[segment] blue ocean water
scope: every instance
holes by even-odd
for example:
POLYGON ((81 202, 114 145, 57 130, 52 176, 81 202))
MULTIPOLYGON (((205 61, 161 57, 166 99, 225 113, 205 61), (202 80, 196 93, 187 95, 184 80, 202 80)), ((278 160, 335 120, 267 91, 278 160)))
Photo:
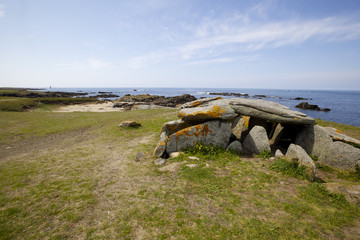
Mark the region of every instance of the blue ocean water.
POLYGON ((52 88, 45 91, 87 92, 90 95, 96 95, 100 92, 110 92, 117 95, 122 96, 126 94, 130 94, 134 95, 141 94, 162 95, 167 97, 172 96, 176 96, 184 94, 190 94, 198 98, 203 97, 214 97, 217 95, 209 95, 208 92, 248 93, 250 98, 257 98, 253 95, 264 95, 268 96, 261 99, 276 102, 277 102, 290 108, 304 113, 313 118, 320 118, 329 121, 352 125, 360 127, 360 90, 298 90, 276 89, 258 89, 224 88, 135 88, 52 88), (330 108, 332 111, 326 112, 307 110, 295 108, 296 105, 303 101, 307 101, 310 104, 317 104, 321 108, 330 108), (297 98, 295 97, 309 98, 313 100, 290 100, 292 98, 297 98))

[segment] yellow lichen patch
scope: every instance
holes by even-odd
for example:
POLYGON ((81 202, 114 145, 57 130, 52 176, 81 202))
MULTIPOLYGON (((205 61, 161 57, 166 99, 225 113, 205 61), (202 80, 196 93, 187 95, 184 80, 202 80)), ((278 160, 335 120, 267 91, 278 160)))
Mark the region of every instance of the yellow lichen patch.
POLYGON ((244 120, 244 125, 247 129, 249 126, 250 117, 248 116, 242 116, 242 117, 244 120))
POLYGON ((342 131, 337 129, 335 132, 342 134, 344 133, 342 131))
POLYGON ((299 118, 295 117, 294 120, 301 120, 299 118))

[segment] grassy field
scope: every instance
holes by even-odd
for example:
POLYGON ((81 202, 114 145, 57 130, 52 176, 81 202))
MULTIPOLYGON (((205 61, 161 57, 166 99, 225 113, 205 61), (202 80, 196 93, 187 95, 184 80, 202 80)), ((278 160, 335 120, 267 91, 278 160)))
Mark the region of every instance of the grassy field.
MULTIPOLYGON (((141 111, 98 113, 9 112, 0 112, 0 239, 360 239, 360 202, 343 195, 330 193, 322 183, 311 183, 300 175, 283 173, 282 168, 288 169, 286 163, 259 158, 241 158, 236 155, 222 151, 190 152, 171 160, 167 163, 188 161, 176 172, 160 172, 151 159, 135 162, 136 153, 144 151, 152 152, 158 140, 159 131, 163 123, 176 118, 175 110, 139 110, 141 111), (135 129, 122 129, 117 126, 123 120, 136 120, 143 126, 135 129), (188 168, 186 164, 198 164, 196 168, 188 168), (201 160, 190 160, 189 155, 196 156, 201 160)), ((360 185, 360 181, 351 181, 338 178, 336 172, 318 170, 324 181, 345 184, 360 185)), ((359 133, 359 128, 353 127, 351 131, 359 133)))

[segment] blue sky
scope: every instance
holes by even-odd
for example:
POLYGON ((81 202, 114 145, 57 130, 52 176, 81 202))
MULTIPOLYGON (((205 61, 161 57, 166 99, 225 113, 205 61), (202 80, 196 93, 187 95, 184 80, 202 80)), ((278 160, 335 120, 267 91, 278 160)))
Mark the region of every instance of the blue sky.
POLYGON ((124 87, 189 87, 256 88, 317 89, 360 89, 360 0, 266 0, 262 1, 198 0, 139 0, 135 1, 119 0, 0 0, 0 86, 21 87, 124 87))

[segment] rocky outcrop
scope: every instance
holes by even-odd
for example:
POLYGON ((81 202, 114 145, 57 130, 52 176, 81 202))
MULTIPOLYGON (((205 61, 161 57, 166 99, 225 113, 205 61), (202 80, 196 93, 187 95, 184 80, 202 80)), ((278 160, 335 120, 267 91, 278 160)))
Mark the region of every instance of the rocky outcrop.
POLYGON ((334 128, 329 127, 325 127, 324 129, 327 133, 332 139, 332 140, 336 141, 340 141, 342 142, 351 144, 355 146, 359 146, 360 148, 360 141, 358 140, 345 135, 341 131, 334 128))
POLYGON ((244 152, 247 154, 255 153, 253 154, 259 154, 265 150, 270 151, 270 146, 266 131, 263 127, 259 126, 256 126, 252 128, 252 129, 246 137, 243 144, 244 152))
POLYGON ((216 98, 204 98, 197 100, 186 103, 181 106, 181 108, 192 108, 201 106, 205 104, 206 103, 208 103, 216 100, 220 100, 223 98, 219 97, 214 97, 216 98))
POLYGON ((167 142, 166 152, 169 154, 173 152, 177 152, 196 145, 196 143, 200 142, 206 145, 214 145, 226 148, 228 144, 230 137, 231 133, 231 129, 229 123, 219 120, 210 121, 183 129, 175 133, 170 135, 167 142))
POLYGON ((286 158, 295 159, 300 163, 298 164, 305 166, 307 170, 307 172, 312 180, 314 180, 316 171, 316 169, 314 161, 310 158, 306 152, 301 146, 293 144, 290 144, 285 156, 286 158))
POLYGON ((113 106, 117 108, 123 108, 126 110, 132 110, 135 105, 135 109, 148 109, 152 106, 170 107, 173 108, 185 103, 190 102, 195 100, 197 99, 193 96, 188 94, 180 95, 182 96, 166 97, 162 96, 145 94, 139 95, 134 95, 126 94, 126 95, 116 100, 115 101, 113 106), (141 107, 138 106, 143 106, 141 107))
POLYGON ((327 165, 344 170, 354 170, 356 166, 360 167, 360 149, 351 146, 351 145, 341 142, 335 141, 337 142, 331 142, 329 145, 325 146, 319 157, 319 162, 323 164, 327 165))
POLYGON ((302 102, 294 107, 304 109, 310 110, 321 111, 330 111, 330 109, 328 108, 324 108, 322 109, 318 107, 320 106, 313 104, 308 104, 308 102, 302 102))

